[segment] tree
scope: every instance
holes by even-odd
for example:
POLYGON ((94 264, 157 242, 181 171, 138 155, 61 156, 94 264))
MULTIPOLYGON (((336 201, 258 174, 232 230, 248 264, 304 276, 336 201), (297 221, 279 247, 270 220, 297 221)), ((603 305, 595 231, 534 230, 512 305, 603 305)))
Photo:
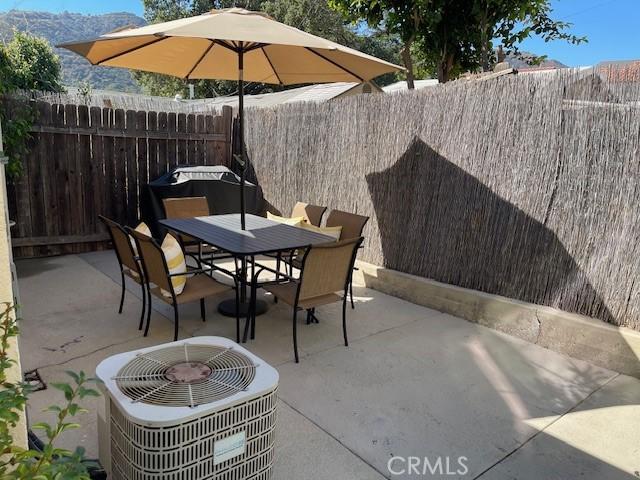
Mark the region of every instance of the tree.
MULTIPOLYGON (((22 32, 14 31, 13 39, 7 45, 0 45, 0 94, 9 94, 17 90, 33 90, 59 92, 64 90, 61 83, 61 67, 59 59, 54 53, 46 40, 22 32)), ((24 102, 13 102, 9 112, 5 105, 0 110, 0 121, 2 125, 3 145, 5 153, 8 157, 7 173, 12 177, 18 176, 21 171, 21 160, 27 152, 27 141, 30 137, 30 131, 34 114, 31 106, 24 102)))
POLYGON ((10 72, 5 74, 8 78, 3 77, 3 81, 6 81, 16 89, 60 92, 64 90, 61 83, 61 66, 59 58, 54 53, 49 43, 44 39, 30 35, 24 32, 14 31, 13 39, 3 48, 5 59, 9 66, 10 72))
MULTIPOLYGON (((277 20, 305 31, 365 52, 391 62, 398 62, 399 46, 395 38, 372 31, 360 34, 337 12, 329 8, 325 0, 175 0, 143 0, 145 11, 145 19, 151 23, 161 22, 205 13, 213 9, 220 9, 236 6, 252 10, 263 11, 277 20)), ((134 77, 148 94, 166 96, 173 96, 178 93, 185 97, 188 93, 187 81, 179 78, 145 72, 134 72, 134 77)), ((193 81, 196 97, 211 97, 236 93, 237 82, 210 80, 193 81)), ((266 93, 284 89, 285 87, 255 83, 250 83, 244 87, 247 94, 266 93)), ((381 77, 379 83, 386 84, 396 80, 395 74, 388 74, 381 77)))
POLYGON ((361 21, 366 21, 369 27, 381 30, 399 37, 402 43, 401 57, 406 70, 406 79, 409 90, 414 88, 414 70, 412 52, 412 48, 421 31, 424 15, 424 8, 429 0, 329 0, 329 5, 337 11, 341 12, 347 19, 356 24, 361 21))
POLYGON ((525 39, 533 35, 541 36, 545 41, 562 40, 575 44, 586 41, 585 37, 579 37, 567 32, 572 24, 553 20, 551 14, 550 0, 329 0, 331 5, 353 21, 364 20, 371 25, 399 34, 404 43, 403 58, 408 71, 407 78, 410 83, 413 68, 412 49, 423 64, 433 71, 441 82, 446 82, 465 70, 489 69, 493 60, 494 40, 500 42, 507 53, 518 53, 518 45, 525 39))

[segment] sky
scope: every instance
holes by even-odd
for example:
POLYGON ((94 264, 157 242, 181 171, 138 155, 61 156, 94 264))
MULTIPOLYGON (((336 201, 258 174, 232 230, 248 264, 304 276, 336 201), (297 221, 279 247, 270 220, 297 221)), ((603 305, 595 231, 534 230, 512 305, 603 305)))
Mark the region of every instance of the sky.
MULTIPOLYGON (((577 46, 558 41, 546 43, 539 39, 533 38, 525 41, 520 49, 540 55, 546 55, 569 66, 592 65, 604 60, 640 59, 640 0, 552 0, 553 19, 574 23, 571 32, 580 36, 588 36, 588 43, 577 46)), ((142 1, 136 0, 0 0, 0 12, 14 8, 24 10, 37 10, 55 12, 67 11, 89 14, 95 14, 124 11, 134 13, 141 16, 143 12, 142 1)))

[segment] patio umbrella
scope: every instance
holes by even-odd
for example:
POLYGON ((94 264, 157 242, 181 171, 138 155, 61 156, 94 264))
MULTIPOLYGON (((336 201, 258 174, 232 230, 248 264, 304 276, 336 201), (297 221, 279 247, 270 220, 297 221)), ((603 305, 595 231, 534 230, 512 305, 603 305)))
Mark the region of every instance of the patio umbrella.
POLYGON ((236 8, 211 11, 203 15, 135 28, 126 28, 103 35, 94 40, 65 43, 59 46, 84 56, 94 65, 120 67, 171 75, 185 79, 217 79, 238 81, 240 154, 237 158, 241 167, 241 227, 245 229, 244 185, 246 165, 244 147, 243 95, 245 81, 284 85, 332 82, 364 82, 388 72, 403 70, 401 67, 278 22, 263 13, 236 8))

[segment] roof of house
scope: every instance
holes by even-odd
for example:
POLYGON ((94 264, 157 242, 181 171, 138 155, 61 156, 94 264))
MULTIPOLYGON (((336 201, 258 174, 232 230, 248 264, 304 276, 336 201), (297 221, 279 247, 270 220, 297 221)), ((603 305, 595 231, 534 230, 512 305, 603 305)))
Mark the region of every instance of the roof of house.
MULTIPOLYGON (((300 87, 277 92, 244 96, 244 103, 245 107, 267 107, 284 104, 300 102, 322 102, 330 100, 343 94, 360 85, 359 83, 345 82, 338 82, 334 83, 317 84, 300 87)), ((238 96, 226 96, 207 99, 207 105, 216 107, 226 105, 236 107, 238 103, 238 96)))
POLYGON ((618 61, 605 61, 601 62, 595 66, 596 71, 605 79, 613 83, 630 82, 636 82, 640 81, 640 60, 620 60, 618 61))
MULTIPOLYGON (((402 80, 383 87, 381 88, 384 92, 388 93, 407 90, 407 82, 404 80, 402 80)), ((437 79, 424 79, 422 80, 414 80, 414 86, 416 90, 437 85, 439 83, 437 79)))

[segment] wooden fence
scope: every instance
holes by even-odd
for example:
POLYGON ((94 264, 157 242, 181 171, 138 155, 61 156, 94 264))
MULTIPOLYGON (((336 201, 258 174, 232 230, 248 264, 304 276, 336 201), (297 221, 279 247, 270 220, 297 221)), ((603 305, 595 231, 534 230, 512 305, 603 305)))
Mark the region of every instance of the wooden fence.
POLYGON ((615 324, 640 329, 640 169, 640 111, 637 85, 610 85, 597 76, 571 72, 554 75, 521 75, 481 82, 459 83, 392 95, 364 95, 322 104, 300 104, 250 111, 246 127, 249 156, 266 200, 286 214, 297 199, 370 216, 362 259, 386 267, 456 285, 596 317, 615 324))
MULTIPOLYGON (((10 218, 17 223, 12 230, 15 257, 27 257, 88 251, 104 247, 107 236, 97 217, 100 213, 130 225, 135 224, 139 215, 139 202, 141 191, 145 184, 178 164, 205 165, 229 165, 231 156, 232 111, 227 106, 220 116, 138 111, 36 102, 37 118, 33 128, 29 154, 23 163, 23 172, 19 179, 9 185, 10 218)), ((15 108, 9 103, 5 103, 4 108, 15 108)))

